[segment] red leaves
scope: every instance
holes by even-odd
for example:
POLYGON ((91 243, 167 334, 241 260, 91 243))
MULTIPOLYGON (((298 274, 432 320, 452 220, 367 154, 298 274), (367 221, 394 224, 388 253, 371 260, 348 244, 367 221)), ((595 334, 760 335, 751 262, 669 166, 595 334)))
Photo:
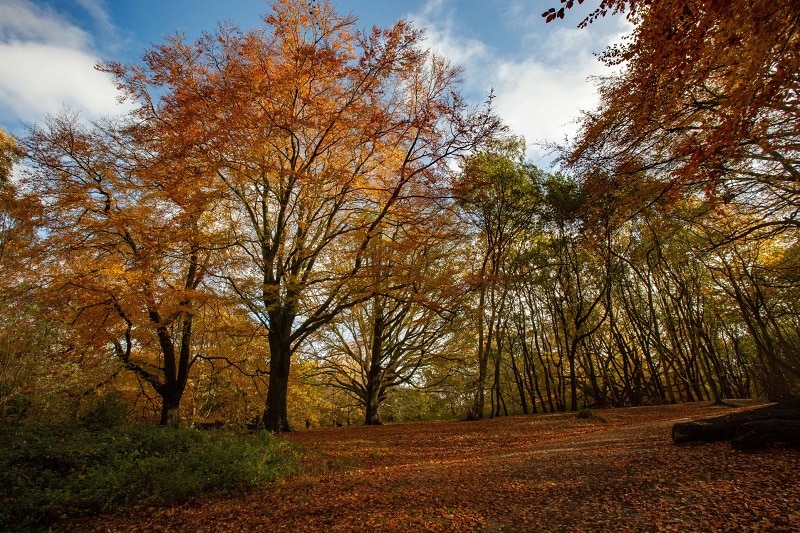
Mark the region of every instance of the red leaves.
POLYGON ((502 418, 472 423, 445 422, 305 431, 289 434, 286 438, 312 450, 326 468, 307 468, 306 473, 244 496, 200 502, 170 510, 140 510, 128 517, 101 517, 81 522, 79 530, 242 530, 283 529, 290 530, 459 531, 491 529, 515 531, 730 531, 733 523, 738 531, 791 530, 800 526, 800 496, 795 489, 800 478, 800 456, 796 451, 779 449, 767 454, 740 454, 724 444, 678 448, 670 443, 669 429, 676 420, 704 418, 714 414, 704 403, 596 411, 609 422, 577 419, 573 413, 502 418))
MULTIPOLYGON (((547 23, 551 22, 557 18, 563 19, 565 14, 565 9, 571 9, 574 5, 574 0, 561 0, 561 3, 565 4, 565 6, 557 10, 555 8, 551 8, 546 11, 541 16, 545 18, 547 23)), ((584 0, 578 0, 578 4, 582 4, 584 0)))
POLYGON ((555 8, 551 8, 542 14, 542 17, 545 17, 547 23, 551 22, 557 18, 564 19, 564 8, 557 10, 555 8))

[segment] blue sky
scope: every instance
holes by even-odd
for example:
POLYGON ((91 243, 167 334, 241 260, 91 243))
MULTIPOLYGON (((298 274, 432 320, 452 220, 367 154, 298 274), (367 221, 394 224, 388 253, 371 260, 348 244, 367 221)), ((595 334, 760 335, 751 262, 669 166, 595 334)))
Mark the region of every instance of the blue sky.
MULTIPOLYGON (((426 45, 464 68, 463 94, 477 103, 483 100, 490 89, 495 90, 495 108, 515 133, 526 136, 532 161, 544 164, 548 158, 536 143, 561 140, 575 131, 574 121, 582 110, 595 108, 597 95, 590 77, 610 73, 594 56, 630 29, 622 17, 605 18, 582 31, 575 27, 591 8, 592 1, 576 7, 566 20, 545 24, 540 14, 556 0, 332 0, 338 11, 358 16, 357 27, 386 26, 403 17, 426 31, 426 45)), ((179 30, 192 40, 204 30, 213 31, 219 21, 230 21, 245 29, 261 25, 261 16, 272 11, 267 0, 0 0, 0 126, 16 134, 24 134, 24 123, 35 123, 65 107, 81 112, 88 120, 121 111, 112 82, 92 67, 101 59, 136 63, 147 48, 179 30)))

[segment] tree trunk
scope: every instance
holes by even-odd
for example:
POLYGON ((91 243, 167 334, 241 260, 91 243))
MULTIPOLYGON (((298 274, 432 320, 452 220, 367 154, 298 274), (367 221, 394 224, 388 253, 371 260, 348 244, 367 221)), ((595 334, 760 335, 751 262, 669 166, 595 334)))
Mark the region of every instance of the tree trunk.
POLYGON ((374 305, 372 331, 372 341, 370 351, 370 360, 367 374, 365 416, 365 425, 381 425, 378 415, 378 410, 380 402, 381 391, 383 348, 383 343, 386 325, 384 319, 383 308, 379 298, 375 298, 374 305))
MULTIPOLYGON (((471 406, 467 414, 467 420, 479 420, 483 418, 483 413, 485 406, 485 386, 488 367, 488 363, 489 347, 491 343, 491 330, 489 341, 484 340, 485 303, 486 297, 486 287, 482 286, 480 290, 478 312, 478 375, 475 387, 475 395, 471 406)), ((485 278, 486 266, 485 268, 485 260, 481 273, 482 278, 485 278)))
POLYGON ((570 407, 572 411, 577 411, 578 409, 577 384, 576 365, 576 358, 577 346, 573 341, 568 354, 569 373, 570 393, 570 407))
POLYGON ((366 407, 365 425, 382 425, 382 422, 380 421, 378 413, 379 403, 377 400, 378 396, 377 390, 373 391, 370 391, 366 407))
POLYGON ((178 354, 176 355, 175 345, 168 327, 162 323, 160 314, 152 309, 149 313, 152 323, 157 324, 157 331, 163 359, 163 383, 156 385, 156 379, 149 380, 162 399, 162 410, 159 425, 174 428, 178 428, 180 424, 180 403, 187 383, 190 364, 192 334, 193 314, 187 314, 182 322, 181 343, 178 354))
POLYGON ((673 441, 677 444, 700 442, 731 441, 736 449, 756 449, 772 444, 779 443, 800 446, 800 399, 796 398, 776 404, 719 417, 675 424, 672 430, 673 441))
POLYGON ((269 332, 270 358, 270 372, 265 411, 263 417, 264 428, 268 431, 275 432, 290 432, 291 428, 288 420, 287 399, 291 357, 291 326, 295 317, 279 313, 270 313, 270 322, 271 328, 269 332))
POLYGON ((513 348, 509 352, 512 369, 517 390, 520 399, 520 403, 523 414, 529 414, 528 404, 526 395, 524 378, 520 371, 513 353, 513 348))
POLYGON ((180 405, 181 395, 169 394, 165 394, 162 398, 162 407, 159 425, 171 428, 178 428, 180 423, 180 405))

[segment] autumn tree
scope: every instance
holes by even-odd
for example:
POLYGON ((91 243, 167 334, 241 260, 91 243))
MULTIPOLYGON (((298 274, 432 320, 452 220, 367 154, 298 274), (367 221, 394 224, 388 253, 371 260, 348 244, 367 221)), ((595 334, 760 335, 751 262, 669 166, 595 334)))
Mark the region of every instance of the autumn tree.
POLYGON ((177 427, 180 420, 180 404, 195 357, 193 351, 194 317, 210 294, 202 285, 215 248, 217 231, 210 213, 216 198, 191 162, 168 151, 150 122, 123 119, 87 124, 77 115, 67 112, 47 120, 43 127, 35 127, 23 141, 30 167, 22 176, 21 187, 39 197, 43 208, 36 221, 44 236, 38 252, 54 313, 76 333, 79 343, 110 350, 121 364, 155 389, 162 402, 160 424, 177 427))
POLYGON ((0 319, 0 419, 15 411, 19 414, 34 400, 30 393, 37 389, 44 389, 37 379, 42 373, 43 360, 49 356, 50 344, 58 335, 50 325, 36 320, 31 279, 25 275, 31 268, 29 249, 35 239, 35 232, 31 220, 38 206, 36 200, 21 194, 12 178, 15 165, 20 162, 24 154, 17 140, 9 133, 0 128, 0 301, 4 310, 0 319))
POLYGON ((346 310, 319 331, 311 343, 317 369, 312 373, 317 380, 346 391, 364 407, 366 425, 380 424, 379 409, 393 389, 402 386, 428 386, 422 372, 447 354, 454 320, 463 303, 463 292, 457 282, 460 276, 456 236, 447 217, 452 217, 450 209, 441 210, 435 201, 417 198, 399 221, 390 213, 381 235, 370 242, 364 259, 365 264, 360 277, 368 277, 373 293, 368 299, 346 310))
MULTIPOLYGON (((742 237, 722 245, 710 247, 697 257, 707 269, 714 283, 729 299, 731 306, 738 311, 738 323, 747 333, 748 343, 752 348, 744 353, 760 393, 770 399, 777 401, 798 394, 800 383, 800 361, 798 357, 798 330, 793 320, 796 316, 797 266, 795 251, 798 242, 788 234, 769 238, 742 237)), ((729 208, 705 218, 702 225, 707 242, 716 242, 727 232, 732 220, 749 218, 747 214, 729 208)), ((751 225, 758 222, 743 220, 741 225, 751 225)))
MULTIPOLYGON (((593 18, 607 12, 624 12, 635 27, 626 41, 605 51, 602 57, 609 64, 622 64, 622 71, 600 83, 601 107, 585 115, 580 133, 564 153, 564 163, 579 175, 594 177, 584 185, 595 201, 611 190, 624 191, 616 205, 625 216, 634 218, 653 205, 664 214, 694 203, 700 206, 692 220, 683 221, 706 240, 697 257, 712 274, 687 294, 712 290, 707 284, 716 282, 739 309, 746 329, 757 333, 759 357, 774 367, 767 373, 797 381, 796 369, 789 363, 783 375, 775 370, 789 361, 778 355, 771 340, 764 344, 764 329, 757 325, 760 320, 766 328, 770 308, 764 297, 775 278, 762 265, 749 263, 740 250, 772 247, 777 242, 791 250, 797 238, 798 218, 798 99, 800 56, 800 12, 795 1, 689 1, 641 2, 633 0, 602 0, 593 18), (724 224, 709 222, 722 217, 724 224)), ((707 365, 699 392, 707 385, 715 396, 726 386, 726 371, 717 371, 714 362, 724 362, 712 349, 714 342, 697 338, 690 356, 707 365)), ((696 323, 684 333, 707 335, 712 324, 696 302, 686 307, 674 300, 664 307, 684 313, 676 326, 688 319, 696 323)), ((553 8, 542 14, 550 21, 561 17, 575 3, 567 2, 559 9, 553 8)), ((672 278, 667 284, 681 283, 677 265, 661 264, 672 278)), ((775 396, 785 394, 787 387, 773 382, 775 396)), ((794 282, 788 282, 783 290, 793 290, 794 282)), ((726 337, 738 339, 730 327, 726 337)), ((744 353, 742 343, 732 353, 744 353)), ((698 281, 699 271, 691 276, 698 281)))
MULTIPOLYGON (((31 217, 37 207, 35 199, 20 192, 18 187, 11 178, 14 166, 20 162, 24 155, 23 149, 15 138, 9 133, 0 128, 0 266, 7 267, 8 261, 16 261, 20 259, 19 249, 27 246, 34 239, 31 217)), ((5 281, 13 277, 10 270, 6 270, 5 281)))
POLYGON ((490 357, 493 352, 499 357, 495 344, 499 346, 500 322, 504 320, 505 307, 508 290, 504 280, 507 268, 506 262, 517 237, 533 223, 537 214, 536 203, 539 197, 537 183, 540 171, 524 161, 525 144, 522 138, 510 138, 496 141, 486 150, 476 153, 466 161, 453 189, 461 210, 472 227, 477 255, 477 268, 474 281, 478 300, 475 312, 477 332, 477 373, 474 401, 468 415, 469 419, 482 419, 485 403, 485 385, 490 357))
POLYGON ((108 66, 143 107, 154 109, 166 131, 216 175, 218 187, 226 193, 233 244, 227 270, 221 273, 230 289, 269 332, 269 386, 263 420, 268 430, 289 430, 286 399, 292 358, 300 345, 323 324, 370 294, 354 287, 352 280, 364 265, 364 255, 388 211, 408 194, 419 194, 418 188, 436 184, 453 156, 466 153, 499 125, 489 112, 470 110, 458 93, 459 71, 442 58, 420 49, 421 33, 402 20, 392 27, 363 33, 354 29, 354 19, 338 15, 329 2, 281 0, 264 19, 266 27, 245 32, 226 26, 190 44, 177 37, 147 52, 143 66, 108 66), (346 240, 355 244, 347 247, 338 245, 346 240))
POLYGON ((795 1, 718 2, 677 0, 662 3, 629 3, 640 8, 630 17, 636 26, 629 41, 606 51, 603 57, 609 63, 623 62, 624 71, 601 84, 601 108, 585 116, 582 131, 569 149, 564 161, 578 169, 607 169, 609 181, 604 185, 630 191, 630 199, 639 203, 684 194, 702 194, 713 202, 743 202, 759 206, 764 219, 752 227, 731 228, 728 239, 757 230, 785 230, 797 227, 797 111, 798 69, 800 62, 797 27, 800 21, 795 1))

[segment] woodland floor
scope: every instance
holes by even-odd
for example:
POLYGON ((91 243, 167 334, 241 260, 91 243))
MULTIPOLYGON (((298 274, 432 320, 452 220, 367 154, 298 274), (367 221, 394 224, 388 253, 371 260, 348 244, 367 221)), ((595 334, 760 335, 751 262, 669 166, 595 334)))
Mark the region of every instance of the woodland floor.
POLYGON ((673 423, 727 414, 733 410, 697 403, 671 406, 597 410, 593 414, 606 420, 576 418, 574 414, 515 416, 472 422, 441 422, 299 431, 285 437, 308 451, 305 472, 245 495, 190 502, 175 508, 147 509, 59 524, 58 530, 73 531, 492 531, 647 532, 800 531, 800 451, 780 447, 758 453, 735 452, 728 443, 676 447, 669 434, 673 423))

